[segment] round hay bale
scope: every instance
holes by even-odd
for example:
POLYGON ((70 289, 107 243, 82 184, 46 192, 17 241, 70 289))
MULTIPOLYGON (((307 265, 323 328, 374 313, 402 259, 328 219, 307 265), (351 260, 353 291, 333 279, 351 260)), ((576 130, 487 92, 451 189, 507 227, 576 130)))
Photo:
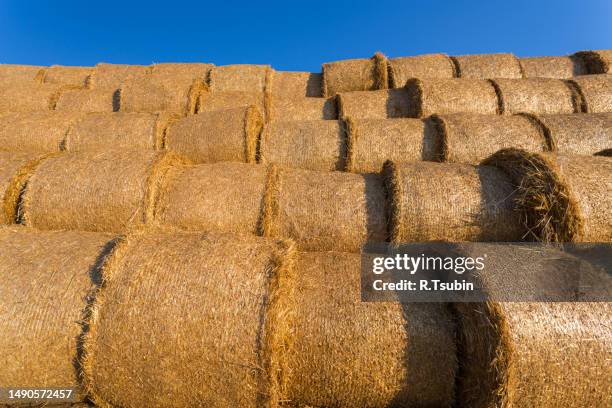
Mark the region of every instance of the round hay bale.
POLYGON ((0 289, 0 347, 3 351, 1 355, 0 383, 6 387, 31 388, 76 388, 75 401, 85 400, 74 364, 78 356, 79 339, 82 329, 83 312, 88 300, 87 296, 99 282, 99 266, 113 244, 112 235, 70 231, 53 232, 35 231, 22 227, 13 226, 0 228, 0 278, 3 282, 0 289))
POLYGON ((69 229, 91 231, 121 232, 129 225, 147 222, 152 218, 151 212, 157 196, 158 185, 169 167, 179 160, 175 156, 146 150, 109 150, 101 152, 83 152, 67 154, 47 159, 40 164, 27 183, 21 204, 23 211, 23 224, 43 230, 56 229, 69 229))
POLYGON ((597 50, 593 51, 584 51, 575 53, 573 56, 583 61, 587 68, 588 74, 605 74, 612 73, 611 66, 612 68, 612 50, 597 50))
POLYGON ((508 174, 514 184, 516 208, 520 212, 522 221, 529 233, 528 239, 547 242, 612 242, 612 221, 609 216, 612 210, 612 197, 609 192, 612 181, 612 161, 609 157, 593 156, 571 156, 530 153, 516 149, 505 149, 484 160, 484 164, 496 166, 508 174))
POLYGON ((477 54, 457 56, 450 57, 456 67, 457 77, 464 78, 482 79, 497 78, 522 78, 523 74, 520 63, 517 57, 510 53, 499 53, 495 54, 477 54))
POLYGON ((342 92, 365 91, 387 89, 389 84, 388 75, 388 59, 381 53, 377 52, 371 59, 352 59, 328 63, 324 63, 322 67, 323 77, 323 97, 331 97, 342 92))
POLYGON ((147 113, 117 113, 93 113, 84 116, 73 125, 67 135, 64 145, 65 150, 72 151, 88 151, 112 149, 154 149, 159 142, 158 115, 147 113))
POLYGON ((584 99, 584 112, 594 113, 603 112, 612 112, 612 75, 601 74, 603 75, 586 75, 574 78, 571 82, 576 84, 584 99))
POLYGON ((234 91, 230 92, 205 92, 201 93, 197 104, 198 108, 197 113, 218 111, 251 106, 256 106, 260 112, 265 113, 264 93, 260 92, 247 92, 234 91))
POLYGON ((235 65, 218 66, 213 68, 210 73, 209 85, 212 92, 244 92, 251 93, 263 92, 266 88, 267 84, 272 68, 268 65, 235 64, 235 65))
POLYGON ((94 74, 90 77, 90 85, 95 88, 102 88, 119 89, 123 83, 132 81, 138 78, 147 77, 151 72, 153 68, 152 66, 117 64, 100 63, 96 65, 94 74))
POLYGON ((330 120, 312 120, 313 121, 271 122, 265 127, 261 140, 259 161, 266 164, 273 163, 283 166, 324 171, 343 170, 345 166, 346 154, 346 130, 343 122, 330 120))
POLYGON ((168 173, 166 187, 161 189, 155 211, 156 223, 188 230, 213 231, 257 234, 262 210, 266 178, 266 171, 264 166, 253 165, 241 163, 217 163, 173 168, 168 173))
POLYGON ((294 276, 293 266, 295 255, 292 244, 263 239, 258 237, 204 234, 149 233, 129 236, 121 251, 109 261, 103 272, 103 286, 96 294, 83 347, 82 361, 85 387, 96 405, 132 407, 155 406, 261 407, 276 407, 286 399, 286 355, 292 339, 294 276))
POLYGON ((451 164, 427 162, 420 162, 398 165, 388 161, 384 166, 383 173, 391 203, 389 207, 389 228, 393 244, 439 240, 450 241, 519 241, 523 233, 518 213, 514 211, 513 191, 514 187, 508 177, 501 171, 491 166, 475 166, 464 164, 451 164))
POLYGON ((188 85, 197 79, 206 82, 214 65, 206 63, 160 63, 152 66, 150 75, 153 81, 179 79, 183 79, 188 85))
POLYGON ((207 88, 203 80, 186 77, 160 76, 151 74, 148 77, 136 79, 123 84, 120 90, 120 110, 124 112, 176 112, 184 115, 197 113, 199 97, 207 88))
POLYGON ((347 158, 346 170, 356 173, 379 172, 387 159, 399 162, 397 163, 423 160, 436 161, 440 160, 441 142, 437 127, 430 121, 424 121, 420 119, 406 118, 408 119, 371 119, 347 120, 348 137, 347 158))
POLYGON ((271 98, 271 104, 270 121, 284 121, 282 122, 295 121, 326 120, 333 120, 338 118, 336 103, 336 98, 291 97, 281 96, 271 98))
POLYGON ((301 253, 296 264, 296 299, 295 342, 289 358, 290 374, 288 397, 294 406, 368 407, 409 406, 445 407, 453 402, 456 366, 455 327, 449 310, 442 304, 413 303, 404 305, 391 302, 361 302, 360 255, 332 252, 301 253))
POLYGON ((382 180, 378 174, 368 174, 362 175, 338 172, 329 172, 325 173, 299 169, 282 169, 273 165, 269 167, 264 204, 264 210, 261 231, 264 236, 294 239, 302 251, 332 251, 359 252, 367 242, 383 242, 387 236, 385 209, 386 202, 382 180))
POLYGON ((119 110, 120 102, 120 93, 116 89, 110 88, 98 88, 94 89, 75 89, 67 90, 61 93, 54 107, 56 111, 79 112, 89 113, 100 112, 110 113, 119 110))
POLYGON ((40 81, 46 67, 39 66, 8 64, 0 64, 0 87, 9 86, 14 86, 22 85, 29 86, 40 81))
POLYGON ((404 86, 410 78, 415 78, 427 79, 436 78, 452 78, 456 77, 455 68, 451 59, 445 54, 427 54, 415 56, 401 57, 389 59, 389 79, 392 88, 400 88, 404 86))
POLYGON ((337 95, 337 106, 340 119, 350 118, 355 119, 380 119, 410 117, 413 114, 408 92, 403 88, 394 89, 374 91, 352 92, 345 93, 337 95))
POLYGON ((287 99, 294 98, 298 99, 306 97, 322 97, 322 74, 318 73, 303 72, 273 71, 271 88, 271 92, 274 98, 280 98, 287 99))
POLYGON ((498 97, 494 86, 488 80, 459 78, 451 79, 426 79, 422 80, 414 78, 408 81, 405 88, 406 117, 424 117, 436 113, 440 114, 463 113, 495 114, 499 113, 498 97))
POLYGON ((543 131, 533 119, 525 115, 514 115, 510 116, 494 115, 463 114, 435 115, 431 118, 439 127, 442 141, 442 162, 477 164, 500 149, 514 147, 536 152, 547 151, 551 148, 543 131))
POLYGON ((46 83, 68 85, 83 87, 87 86, 89 82, 90 76, 95 72, 95 67, 70 66, 65 66, 56 65, 48 67, 44 70, 44 74, 42 76, 42 82, 46 83))
POLYGON ((0 116, 0 146, 4 149, 11 151, 20 151, 45 153, 56 152, 64 149, 65 138, 73 124, 82 116, 78 113, 50 111, 42 111, 38 112, 18 112, 10 113, 0 116))
POLYGON ((573 56, 546 56, 544 57, 531 57, 519 59, 525 78, 542 78, 565 79, 569 79, 575 76, 587 74, 588 73, 586 65, 582 60, 573 56))
POLYGON ((545 78, 528 78, 526 79, 496 79, 492 81, 499 95, 500 107, 500 113, 505 114, 527 113, 536 114, 551 114, 574 113, 582 111, 582 99, 579 91, 569 83, 561 80, 545 78))
POLYGON ((222 161, 232 161, 254 163, 256 159, 256 148, 263 125, 263 117, 256 106, 250 106, 217 111, 204 112, 178 120, 169 127, 165 144, 167 149, 175 151, 196 163, 210 163, 222 161))
POLYGON ((538 115, 537 118, 542 124, 554 142, 555 148, 555 152, 562 154, 570 154, 591 155, 612 146, 612 113, 597 113, 593 114, 576 114, 554 115, 538 115))
POLYGON ((24 186, 34 169, 41 159, 41 156, 30 153, 20 153, 0 151, 0 202, 2 206, 0 213, 0 224, 10 224, 16 222, 20 194, 21 194, 24 186))
POLYGON ((33 83, 30 85, 25 85, 13 86, 15 85, 0 86, 0 112, 20 112, 43 111, 53 110, 59 97, 63 91, 71 88, 69 86, 53 84, 39 84, 33 83))

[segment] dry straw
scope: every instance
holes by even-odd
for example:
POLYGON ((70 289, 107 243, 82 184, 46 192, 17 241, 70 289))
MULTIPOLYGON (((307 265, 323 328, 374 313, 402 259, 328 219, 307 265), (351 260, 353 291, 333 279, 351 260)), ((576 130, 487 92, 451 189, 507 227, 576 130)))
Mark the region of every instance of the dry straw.
POLYGON ((612 184, 612 162, 609 157, 591 156, 569 156, 546 154, 535 154, 516 149, 505 149, 488 158, 484 163, 499 167, 511 177, 516 190, 515 200, 517 209, 521 213, 522 222, 529 231, 528 239, 549 242, 608 242, 612 240, 612 225, 609 215, 612 210, 612 201, 609 191, 612 184))
POLYGON ((271 91, 273 98, 293 99, 292 98, 298 99, 306 97, 322 97, 322 74, 318 73, 304 72, 273 71, 273 79, 271 87, 271 91))
POLYGON ((490 166, 475 166, 464 164, 450 164, 426 162, 419 162, 400 165, 392 162, 386 162, 383 171, 391 204, 389 208, 389 227, 392 243, 431 241, 435 240, 458 241, 515 241, 521 238, 522 231, 518 212, 514 212, 513 187, 509 179, 502 171, 490 166))
POLYGON ((573 113, 582 111, 582 98, 578 89, 570 83, 555 79, 543 78, 530 78, 526 79, 496 79, 492 81, 500 97, 500 111, 504 114, 528 113, 535 114, 552 114, 573 113))
POLYGON ((112 88, 98 88, 94 89, 73 89, 62 92, 53 108, 58 111, 81 112, 105 112, 110 113, 118 110, 120 105, 119 96, 118 91, 112 88))
POLYGON ((346 131, 343 121, 312 120, 314 121, 272 122, 266 126, 261 139, 260 156, 260 163, 274 163, 283 166, 325 171, 340 170, 345 169, 346 149, 346 131))
POLYGON ((413 117, 422 117, 437 113, 438 114, 464 113, 497 114, 499 111, 498 98, 496 90, 492 83, 486 80, 458 78, 454 79, 415 79, 408 80, 405 88, 406 96, 407 114, 404 116, 413 117))
POLYGON ((402 57, 389 59, 389 81, 392 88, 400 88, 404 86, 410 78, 415 78, 427 79, 434 78, 452 78, 456 77, 455 68, 451 59, 445 54, 428 54, 416 56, 402 57))
POLYGON ((534 152, 546 151, 551 149, 551 145, 541 127, 531 118, 525 115, 514 115, 510 116, 494 115, 462 114, 432 116, 432 121, 437 124, 441 134, 442 144, 442 160, 447 162, 477 164, 500 149, 511 147, 519 148, 534 152))
POLYGON ((264 92, 270 75, 271 67, 266 65, 235 64, 237 65, 230 65, 214 67, 210 72, 209 85, 212 92, 250 92, 257 93, 264 92))
POLYGON ((65 66, 55 65, 44 69, 44 72, 40 78, 41 82, 45 83, 80 86, 78 87, 84 87, 88 85, 91 75, 93 75, 95 68, 91 67, 71 66, 65 66))
POLYGON ((47 153, 61 151, 64 147, 64 140, 72 125, 82 116, 77 113, 63 112, 43 111, 41 112, 20 112, 8 113, 0 116, 0 145, 4 149, 11 151, 17 151, 47 153))
POLYGON ((388 73, 388 59, 381 53, 377 52, 371 59, 356 59, 346 60, 323 64, 323 97, 330 97, 339 93, 357 91, 365 91, 387 89, 389 84, 388 73))
POLYGON ((539 57, 519 58, 525 78, 546 78, 569 79, 575 76, 587 74, 588 73, 586 65, 581 59, 574 56, 548 56, 544 57, 539 57))
POLYGON ((494 78, 522 78, 523 74, 520 63, 517 57, 509 53, 501 53, 497 54, 478 54, 458 56, 451 57, 456 68, 457 76, 463 78, 485 79, 494 78))
POLYGON ((168 173, 166 186, 160 189, 159 198, 155 206, 154 216, 157 223, 176 227, 187 230, 214 231, 257 234, 262 210, 266 176, 266 170, 264 166, 251 165, 242 163, 217 163, 172 168, 168 173))
POLYGON ((589 74, 605 74, 612 73, 611 66, 612 68, 612 50, 597 50, 593 51, 584 51, 574 54, 574 56, 584 61, 587 68, 589 74))
POLYGON ((386 160, 392 160, 400 163, 423 160, 436 161, 440 159, 441 145, 441 139, 437 128, 433 122, 419 119, 409 118, 405 119, 373 119, 347 120, 348 141, 346 171, 358 173, 379 172, 386 160))
POLYGON ((188 233, 188 234, 161 233, 131 234, 103 269, 103 285, 96 295, 88 321, 89 329, 84 337, 82 359, 85 387, 95 404, 102 407, 183 406, 203 405, 207 406, 276 407, 286 399, 287 354, 292 342, 292 320, 294 305, 294 259, 296 255, 291 243, 266 240, 255 237, 188 233))
POLYGON ((256 106, 263 114, 265 110, 264 93, 258 92, 228 91, 230 92, 205 92, 201 93, 197 104, 199 113, 206 112, 211 112, 251 106, 256 106))
POLYGON ((195 163, 208 163, 224 161, 233 161, 254 163, 256 158, 256 148, 263 125, 263 117, 256 105, 224 110, 204 112, 181 119, 171 125, 168 131, 165 145, 167 149, 175 151, 186 157, 195 163))
POLYGON ((79 347, 78 338, 81 331, 82 312, 86 305, 88 292, 98 284, 100 261, 112 245, 112 235, 70 231, 56 232, 35 231, 22 227, 13 226, 0 228, 0 278, 3 282, 0 288, 0 347, 3 351, 1 356, 0 385, 23 388, 76 388, 76 401, 84 400, 75 368, 79 347))
POLYGON ((612 113, 596 113, 594 114, 576 114, 554 115, 538 115, 537 119, 542 125, 550 137, 554 142, 556 152, 562 154, 572 154, 591 155, 603 150, 612 146, 612 113))
POLYGON ((337 99, 339 118, 366 119, 380 119, 409 117, 413 115, 413 108, 408 93, 404 88, 394 89, 374 91, 352 92, 343 93, 338 95, 337 99))
POLYGON ((378 174, 368 174, 362 175, 338 172, 323 173, 299 169, 285 169, 271 165, 269 169, 264 204, 264 210, 261 231, 264 236, 294 239, 302 250, 321 251, 334 250, 352 252, 359 252, 365 243, 384 241, 387 236, 385 212, 386 201, 382 180, 378 174))
POLYGON ((612 112, 612 75, 588 75, 574 78, 571 82, 577 86, 584 99, 584 112, 594 113, 605 112, 612 112))
POLYGON ((292 406, 379 407, 398 406, 449 407, 453 401, 456 366, 455 329, 448 309, 442 304, 402 304, 391 302, 360 302, 361 255, 333 252, 301 253, 296 266, 296 301, 295 342, 289 360, 290 367, 289 398, 292 406))
POLYGON ((45 67, 40 66, 5 64, 0 64, 0 87, 9 86, 20 86, 22 85, 29 86, 34 83, 39 82, 44 72, 45 67))
POLYGON ((20 153, 0 151, 0 196, 2 207, 0 214, 0 224, 9 224, 15 222, 18 214, 18 202, 24 186, 31 173, 41 159, 40 155, 28 153, 20 153))
POLYGON ((135 80, 139 78, 148 77, 153 68, 152 66, 117 64, 98 63, 94 73, 90 79, 90 85, 95 88, 102 88, 119 89, 123 83, 135 80))
POLYGON ((24 112, 53 110, 61 94, 65 91, 73 89, 73 86, 52 84, 38 84, 34 82, 32 84, 26 85, 11 85, 0 86, 0 112, 24 112))
POLYGON ((333 120, 338 118, 336 102, 336 98, 291 97, 283 96, 273 96, 270 102, 270 121, 294 121, 317 120, 333 120))

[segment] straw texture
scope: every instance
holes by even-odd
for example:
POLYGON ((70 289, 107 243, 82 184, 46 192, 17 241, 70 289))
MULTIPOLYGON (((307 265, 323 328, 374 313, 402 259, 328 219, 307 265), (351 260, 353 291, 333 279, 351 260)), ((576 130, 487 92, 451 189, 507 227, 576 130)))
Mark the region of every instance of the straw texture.
POLYGON ((109 262, 104 272, 102 289, 97 292, 84 345, 83 363, 86 388, 96 405, 132 407, 155 406, 177 407, 203 405, 209 407, 275 407, 286 398, 286 350, 290 348, 294 282, 293 264, 295 255, 291 244, 245 236, 238 238, 229 235, 153 233, 128 236, 122 256, 117 256, 109 262))
POLYGON ((543 125, 554 142, 556 152, 562 154, 573 154, 590 155, 606 149, 612 147, 612 113, 598 113, 594 114, 578 114, 556 115, 539 115, 537 118, 543 125))
POLYGON ((29 176, 32 164, 37 162, 38 156, 26 153, 19 153, 0 151, 0 196, 2 207, 2 211, 0 211, 0 224, 9 224, 15 221, 19 196, 25 182, 29 176))
POLYGON ((340 94, 337 97, 339 116, 342 119, 348 118, 357 119, 380 119, 409 117, 413 115, 413 109, 408 93, 404 88, 363 92, 351 92, 340 94))
POLYGON ((317 120, 313 121, 272 122, 266 126, 261 140, 260 163, 274 163, 283 166, 325 171, 340 170, 345 169, 346 149, 346 132, 344 124, 340 121, 330 121, 317 120))
POLYGON ((18 86, 12 85, 0 85, 0 112, 19 112, 40 111, 53 110, 58 99, 66 86, 54 84, 39 84, 33 83, 30 85, 22 85, 18 86))
POLYGON ((301 253, 296 266, 296 306, 295 343, 290 356, 291 377, 289 383, 289 396, 293 406, 378 407, 399 406, 450 407, 453 398, 456 363, 453 320, 445 306, 438 304, 407 304, 360 301, 360 279, 361 257, 356 254, 326 252, 322 253, 301 253), (343 289, 338 290, 339 281, 343 289))
POLYGON ((588 72, 586 64, 581 59, 571 56, 547 56, 543 57, 539 57, 519 58, 525 78, 546 78, 569 79, 575 76, 587 74, 588 72))
POLYGON ((71 127, 79 118, 81 115, 73 113, 61 112, 41 111, 43 112, 17 112, 5 114, 0 116, 0 144, 1 148, 11 151, 17 151, 47 153, 60 151, 63 147, 65 138, 71 127))
POLYGON ((168 172, 166 187, 161 189, 155 212, 155 219, 157 223, 176 227, 187 230, 214 231, 257 234, 261 216, 266 177, 266 167, 241 163, 217 163, 173 168, 168 172))
POLYGON ((42 83, 47 83, 69 85, 84 87, 88 85, 90 77, 94 72, 95 68, 91 67, 71 66, 66 66, 54 65, 45 69, 42 78, 42 83))
POLYGON ((519 61, 513 54, 507 53, 501 53, 497 54, 478 54, 458 56, 451 57, 456 67, 458 77, 465 78, 483 79, 496 78, 523 78, 523 73, 519 61))
POLYGON ((391 88, 400 88, 404 86, 410 78, 415 78, 427 79, 434 78, 452 78, 456 76, 454 64, 450 58, 445 54, 427 54, 423 55, 393 58, 389 59, 389 69, 391 88))
POLYGON ((304 72, 273 71, 273 80, 271 90, 273 98, 282 98, 286 99, 295 98, 297 99, 307 97, 322 97, 322 74, 318 73, 304 72))
POLYGON ((611 66, 612 68, 612 50, 597 50, 593 51, 584 51, 575 53, 574 56, 584 61, 586 65, 589 74, 603 74, 612 73, 611 66))
POLYGON ((266 65, 235 64, 237 65, 228 65, 215 67, 211 70, 209 84, 211 91, 216 92, 263 92, 266 88, 267 78, 272 67, 266 65))
POLYGON ((95 89, 73 89, 62 92, 58 99, 54 109, 60 111, 85 112, 111 112, 119 110, 119 93, 114 88, 97 88, 95 89))
POLYGON ((513 241, 520 240, 522 232, 518 213, 514 211, 513 186, 505 174, 494 167, 422 162, 397 165, 392 162, 387 162, 383 172, 391 201, 389 221, 392 243, 431 241, 435 240, 456 241, 513 241))
POLYGON ((582 101, 579 92, 569 83, 560 80, 544 78, 531 78, 527 79, 495 79, 493 82, 500 96, 500 103, 501 113, 506 114, 526 113, 539 114, 556 114, 581 112, 582 101))
POLYGON ((584 99, 585 108, 585 112, 593 113, 604 112, 612 112, 612 75, 603 75, 590 75, 574 78, 573 81, 578 87, 584 99))
POLYGON ((380 53, 376 53, 371 59, 355 59, 326 63, 322 66, 323 76, 323 97, 330 97, 343 92, 376 90, 388 88, 388 62, 385 56, 380 53))
POLYGON ((0 64, 0 87, 7 85, 15 86, 22 85, 31 85, 40 79, 41 73, 45 67, 39 66, 8 64, 0 64))
POLYGON ((250 106, 256 106, 263 114, 265 111, 264 94, 261 92, 252 92, 231 91, 227 92, 205 92, 201 93, 198 102, 198 112, 210 112, 250 106))
POLYGON ((330 98, 294 97, 279 96, 272 97, 271 104, 270 121, 293 121, 316 120, 332 120, 338 118, 336 103, 336 98, 330 98))
POLYGON ((139 78, 146 77, 153 71, 151 66, 118 64, 98 63, 96 67, 95 71, 90 80, 91 84, 90 85, 95 88, 102 88, 119 89, 123 83, 131 81, 139 78))

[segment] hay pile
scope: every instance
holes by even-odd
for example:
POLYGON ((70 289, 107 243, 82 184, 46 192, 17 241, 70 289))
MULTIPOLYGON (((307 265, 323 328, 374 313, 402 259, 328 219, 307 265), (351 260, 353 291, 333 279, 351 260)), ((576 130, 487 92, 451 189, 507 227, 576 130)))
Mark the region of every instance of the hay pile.
POLYGON ((522 78, 523 74, 522 67, 517 57, 509 53, 501 53, 499 54, 477 54, 457 56, 451 57, 456 69, 456 76, 463 78, 485 79, 496 78, 522 78))

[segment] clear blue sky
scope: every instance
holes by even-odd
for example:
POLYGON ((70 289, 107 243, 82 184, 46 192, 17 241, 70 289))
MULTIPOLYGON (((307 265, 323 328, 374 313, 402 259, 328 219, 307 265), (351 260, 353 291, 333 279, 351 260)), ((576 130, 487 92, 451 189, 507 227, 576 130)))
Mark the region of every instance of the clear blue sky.
POLYGON ((381 1, 266 1, 234 2, 226 0, 190 2, 137 2, 106 0, 94 1, 51 1, 45 2, 0 0, 0 63, 90 65, 100 62, 147 64, 158 62, 211 62, 219 65, 235 63, 269 63, 277 69, 319 71, 322 62, 348 58, 369 57, 378 49, 390 57, 436 52, 453 54, 511 52, 520 56, 561 55, 584 49, 612 48, 612 0, 558 1, 519 0, 509 1, 381 1))

